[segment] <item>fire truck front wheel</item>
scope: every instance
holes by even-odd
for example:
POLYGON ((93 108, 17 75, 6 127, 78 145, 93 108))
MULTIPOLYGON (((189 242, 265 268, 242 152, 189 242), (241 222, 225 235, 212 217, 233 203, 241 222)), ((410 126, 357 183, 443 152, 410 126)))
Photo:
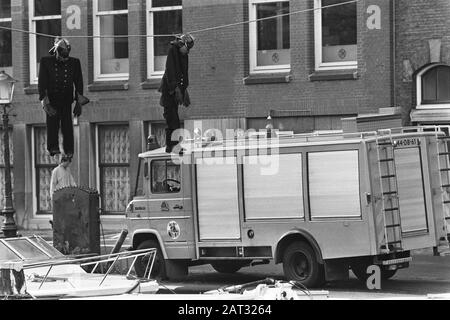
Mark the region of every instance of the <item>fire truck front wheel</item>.
POLYGON ((318 262, 314 251, 311 246, 304 242, 294 242, 285 249, 283 256, 283 268, 285 277, 290 280, 296 281, 307 287, 313 287, 321 285, 324 280, 324 275, 322 266, 318 262))
MULTIPOLYGON (((159 245, 157 241, 153 240, 145 240, 138 245, 136 249, 139 250, 143 249, 156 248, 156 255, 151 273, 151 278, 155 279, 165 279, 166 277, 164 257, 163 256, 159 245)), ((138 277, 143 277, 149 262, 150 256, 141 256, 136 259, 135 266, 135 271, 138 277)))

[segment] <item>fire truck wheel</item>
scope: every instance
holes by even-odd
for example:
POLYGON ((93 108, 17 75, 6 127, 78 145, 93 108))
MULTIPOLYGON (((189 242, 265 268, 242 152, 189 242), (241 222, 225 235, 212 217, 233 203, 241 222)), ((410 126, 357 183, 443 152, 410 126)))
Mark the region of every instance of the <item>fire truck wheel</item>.
POLYGON ((321 285, 324 280, 324 276, 323 269, 317 260, 314 250, 306 242, 294 242, 286 248, 283 257, 283 266, 284 274, 287 279, 296 281, 307 287, 313 287, 321 285))
POLYGON ((246 263, 239 261, 218 261, 220 262, 215 262, 211 263, 211 265, 217 272, 222 273, 232 274, 240 270, 244 266, 249 264, 247 261, 246 263))
MULTIPOLYGON (((165 265, 163 256, 161 250, 157 241, 153 240, 146 240, 141 242, 136 249, 137 250, 153 248, 157 248, 155 259, 151 273, 151 278, 156 279, 166 279, 165 265)), ((149 261, 149 257, 145 256, 141 256, 136 259, 135 266, 135 270, 138 277, 143 277, 144 273, 149 261)))

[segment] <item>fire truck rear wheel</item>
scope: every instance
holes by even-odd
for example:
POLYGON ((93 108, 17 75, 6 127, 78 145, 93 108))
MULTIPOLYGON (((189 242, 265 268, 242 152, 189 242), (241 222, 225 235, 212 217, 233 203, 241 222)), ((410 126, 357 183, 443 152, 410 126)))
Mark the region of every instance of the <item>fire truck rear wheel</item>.
POLYGON ((324 281, 324 275, 322 266, 318 263, 316 255, 311 246, 304 242, 294 242, 285 249, 283 257, 283 266, 284 274, 287 279, 296 281, 307 287, 311 287, 320 286, 324 281))
POLYGON ((244 266, 249 264, 248 262, 234 261, 217 261, 219 262, 215 262, 211 263, 211 265, 217 272, 230 274, 235 273, 240 270, 244 266))
MULTIPOLYGON (((162 252, 159 245, 157 241, 153 240, 145 240, 138 245, 136 249, 137 250, 153 248, 157 248, 155 259, 151 273, 151 279, 165 279, 166 277, 164 257, 163 258, 162 252)), ((136 273, 139 277, 143 277, 144 273, 149 261, 149 257, 144 256, 136 258, 135 269, 136 273)))

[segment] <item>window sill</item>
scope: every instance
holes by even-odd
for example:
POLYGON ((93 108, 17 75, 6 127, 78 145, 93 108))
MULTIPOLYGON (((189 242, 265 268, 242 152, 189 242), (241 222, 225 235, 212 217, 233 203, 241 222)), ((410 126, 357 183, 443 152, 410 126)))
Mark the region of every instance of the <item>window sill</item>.
POLYGON ((141 83, 140 85, 143 90, 155 89, 159 89, 161 82, 161 78, 155 78, 153 79, 149 79, 141 83))
POLYGON ((441 109, 449 109, 450 107, 450 103, 440 103, 436 104, 424 104, 418 105, 417 104, 416 109, 420 110, 441 109))
POLYGON ((39 93, 38 86, 37 84, 33 84, 29 85, 30 86, 24 88, 24 93, 28 95, 34 94, 38 94, 39 93))
POLYGON ((91 92, 112 91, 115 91, 128 90, 129 88, 128 82, 123 81, 117 82, 113 82, 107 81, 109 82, 94 82, 93 84, 89 85, 88 86, 88 90, 91 92))
POLYGON ((278 74, 276 73, 266 74, 268 73, 265 73, 261 74, 256 74, 248 75, 250 76, 244 78, 243 81, 245 85, 262 84, 284 83, 289 83, 292 79, 292 75, 289 73, 282 73, 278 74))
POLYGON ((358 73, 356 69, 351 69, 349 70, 322 70, 316 71, 313 73, 309 75, 309 80, 312 81, 323 81, 344 80, 355 80, 359 78, 358 73))

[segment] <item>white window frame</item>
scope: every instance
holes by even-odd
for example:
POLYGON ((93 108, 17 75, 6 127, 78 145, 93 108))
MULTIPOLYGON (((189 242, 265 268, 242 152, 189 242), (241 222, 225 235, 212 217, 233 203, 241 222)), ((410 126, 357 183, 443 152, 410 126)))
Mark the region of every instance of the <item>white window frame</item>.
MULTIPOLYGON (((125 80, 129 80, 129 72, 127 73, 101 74, 101 50, 100 25, 100 17, 105 16, 124 14, 128 15, 129 9, 124 10, 98 11, 98 2, 103 0, 93 0, 93 33, 94 37, 93 41, 94 47, 94 81, 104 81, 125 80)), ((128 60, 130 56, 128 53, 128 60)))
MULTIPOLYGON (((11 15, 10 17, 8 18, 0 18, 0 23, 6 23, 10 22, 12 25, 12 19, 11 15)), ((11 72, 8 72, 8 68, 11 68, 9 69, 13 70, 13 66, 11 65, 10 67, 0 67, 1 70, 5 70, 8 74, 9 73, 11 72)), ((13 45, 11 41, 11 51, 12 49, 12 45, 13 45)), ((12 11, 11 13, 12 16, 12 11)), ((12 10, 12 8, 10 9, 12 10)), ((12 26, 11 24, 11 28, 12 26)), ((12 34, 12 31, 11 32, 12 34)))
POLYGON ((38 82, 37 60, 36 44, 37 38, 35 34, 36 30, 36 22, 44 20, 55 20, 57 19, 62 20, 62 15, 55 15, 41 16, 35 17, 34 14, 35 9, 34 2, 36 0, 29 0, 29 23, 31 35, 30 33, 29 38, 29 48, 30 52, 29 56, 30 60, 30 84, 37 84, 38 82))
POLYGON ((0 23, 7 22, 12 22, 12 18, 11 17, 9 18, 0 18, 0 23))
POLYGON ((358 65, 357 61, 333 62, 323 62, 322 41, 322 0, 314 0, 314 20, 315 54, 315 70, 325 70, 348 69, 355 69, 358 65))
MULTIPOLYGON (((147 28, 147 35, 154 35, 154 27, 153 16, 154 12, 169 11, 182 10, 182 5, 174 6, 152 7, 152 0, 146 0, 147 28)), ((154 64, 154 37, 147 37, 147 79, 156 78, 162 78, 164 71, 155 71, 154 64)))
POLYGON ((440 104, 422 104, 422 78, 425 73, 434 68, 441 66, 448 66, 447 64, 441 63, 436 63, 438 64, 433 64, 426 67, 417 74, 416 79, 416 108, 419 109, 446 109, 450 108, 450 104, 446 103, 440 104))
POLYGON ((289 0, 249 0, 249 20, 254 22, 249 22, 249 55, 250 69, 250 73, 262 73, 289 72, 291 68, 291 64, 266 66, 257 66, 257 22, 255 21, 257 16, 256 11, 256 5, 262 3, 285 2, 289 2, 289 0))
POLYGON ((0 22, 12 22, 12 16, 11 18, 12 14, 12 5, 11 7, 11 16, 8 18, 0 18, 0 22))

